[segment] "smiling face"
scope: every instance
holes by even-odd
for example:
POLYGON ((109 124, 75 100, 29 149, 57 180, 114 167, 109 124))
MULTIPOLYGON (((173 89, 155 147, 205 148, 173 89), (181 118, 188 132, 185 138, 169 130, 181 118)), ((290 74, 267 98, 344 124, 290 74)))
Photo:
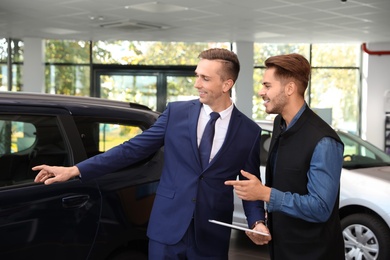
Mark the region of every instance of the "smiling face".
POLYGON ((281 81, 275 77, 275 68, 271 67, 273 68, 268 68, 265 72, 263 76, 263 88, 259 91, 259 95, 263 98, 265 107, 268 114, 282 114, 287 104, 288 99, 288 95, 286 93, 285 88, 287 84, 281 81))
POLYGON ((196 81, 194 86, 198 89, 199 93, 199 99, 201 103, 205 104, 210 106, 213 111, 218 112, 222 111, 228 107, 231 103, 229 92, 234 83, 231 79, 224 80, 223 69, 223 63, 218 60, 211 60, 203 59, 199 61, 199 62, 195 71, 196 75, 196 81))

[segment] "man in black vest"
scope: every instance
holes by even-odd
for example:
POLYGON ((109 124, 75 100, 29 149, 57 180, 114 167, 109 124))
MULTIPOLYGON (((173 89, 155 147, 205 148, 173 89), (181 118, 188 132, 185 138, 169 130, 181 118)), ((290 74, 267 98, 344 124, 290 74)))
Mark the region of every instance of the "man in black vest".
MULTIPOLYGON (((241 181, 226 181, 226 185, 233 185, 238 196, 245 200, 264 200, 267 204, 268 219, 267 228, 263 224, 255 225, 254 229, 264 231, 268 228, 272 236, 270 244, 270 251, 271 259, 280 260, 296 259, 303 260, 331 260, 345 259, 344 246, 338 211, 339 205, 339 197, 340 177, 343 159, 343 144, 334 130, 308 107, 304 99, 304 94, 307 87, 311 72, 310 63, 300 54, 289 54, 270 57, 265 61, 266 69, 263 79, 263 87, 258 94, 263 98, 266 112, 270 114, 278 114, 274 121, 273 133, 266 170, 266 185, 264 186, 255 176, 242 170, 242 174, 249 180, 241 181)), ((260 245, 268 243, 269 238, 254 233, 246 232, 253 242, 260 245)))

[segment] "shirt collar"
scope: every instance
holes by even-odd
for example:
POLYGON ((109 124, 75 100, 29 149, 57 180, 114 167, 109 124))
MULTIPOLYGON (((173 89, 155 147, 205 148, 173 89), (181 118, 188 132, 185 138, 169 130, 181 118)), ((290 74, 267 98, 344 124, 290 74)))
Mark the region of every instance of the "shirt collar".
MULTIPOLYGON (((233 109, 234 105, 233 101, 232 101, 230 106, 226 109, 220 112, 219 112, 221 120, 222 120, 230 114, 231 114, 233 109)), ((208 117, 212 111, 213 112, 211 108, 208 105, 204 104, 203 103, 203 107, 205 112, 208 117)))
POLYGON ((298 112, 293 118, 291 122, 285 130, 287 130, 293 126, 297 121, 300 117, 306 108, 307 106, 306 102, 305 102, 298 112))

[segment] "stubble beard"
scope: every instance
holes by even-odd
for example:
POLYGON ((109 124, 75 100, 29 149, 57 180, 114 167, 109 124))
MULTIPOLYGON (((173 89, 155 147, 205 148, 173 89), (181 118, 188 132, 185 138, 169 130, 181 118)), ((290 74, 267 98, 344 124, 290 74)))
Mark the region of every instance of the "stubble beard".
POLYGON ((281 114, 286 104, 286 97, 284 93, 284 91, 280 91, 275 97, 271 99, 269 103, 271 106, 271 108, 269 110, 267 107, 266 112, 269 114, 281 114))

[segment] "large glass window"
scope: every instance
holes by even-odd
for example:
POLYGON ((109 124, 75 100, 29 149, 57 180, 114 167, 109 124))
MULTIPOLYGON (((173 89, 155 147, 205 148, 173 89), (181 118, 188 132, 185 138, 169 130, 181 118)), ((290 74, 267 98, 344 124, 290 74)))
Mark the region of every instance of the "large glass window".
POLYGON ((90 96, 90 67, 85 65, 77 65, 57 64, 55 65, 46 65, 45 70, 45 92, 52 94, 60 94, 80 96, 90 96))
POLYGON ((90 42, 86 41, 54 40, 45 40, 45 60, 46 64, 45 71, 45 93, 84 96, 90 96, 90 42))
POLYGON ((310 45, 308 44, 265 44, 255 43, 254 46, 254 60, 255 66, 264 66, 264 62, 268 57, 278 55, 290 53, 298 53, 304 56, 309 59, 310 57, 310 45))
POLYGON ((310 104, 312 108, 327 110, 330 118, 329 122, 333 127, 357 134, 359 134, 360 114, 359 98, 360 80, 360 45, 356 44, 312 44, 311 60, 312 70, 311 84, 309 92, 310 98, 310 104))
POLYGON ((326 69, 314 68, 312 71, 312 76, 310 92, 311 107, 324 112, 329 116, 327 120, 329 124, 336 128, 357 134, 358 133, 359 111, 359 88, 359 70, 353 69, 326 69))
MULTIPOLYGON (((156 110, 157 95, 166 93, 167 91, 156 91, 159 87, 155 77, 146 76, 143 80, 141 75, 129 76, 111 75, 103 75, 99 78, 101 85, 95 84, 98 82, 90 82, 90 75, 95 72, 90 70, 91 64, 124 65, 166 66, 177 65, 196 65, 198 61, 198 55, 202 50, 213 47, 230 48, 230 43, 195 43, 171 42, 114 41, 99 41, 92 43, 92 51, 90 59, 90 42, 79 41, 45 40, 45 57, 46 61, 45 78, 45 92, 56 94, 91 96, 142 103, 156 110), (154 82, 150 82, 147 78, 154 78, 154 82), (97 91, 96 87, 101 87, 97 91)), ((188 78, 181 80, 174 77, 166 80, 169 86, 167 95, 176 100, 183 96, 187 98, 195 93, 193 89, 188 93, 184 93, 183 90, 188 90, 188 78), (182 86, 177 86, 176 83, 187 83, 182 86)))
POLYGON ((100 77, 101 86, 100 93, 100 97, 113 100, 118 100, 122 101, 133 102, 145 105, 154 110, 158 109, 157 108, 157 77, 152 75, 131 75, 127 74, 123 75, 108 75, 102 74, 100 77))
POLYGON ((178 101, 189 100, 198 98, 199 96, 198 90, 194 87, 196 77, 192 76, 168 76, 167 79, 167 102, 178 101))
POLYGON ((314 67, 324 67, 345 68, 352 67, 356 69, 360 67, 360 45, 356 44, 312 44, 312 50, 311 65, 314 67))
POLYGON ((6 39, 2 38, 1 40, 0 38, 0 62, 5 63, 7 62, 8 52, 8 44, 6 39))
MULTIPOLYGON (((199 95, 193 85, 193 77, 188 74, 188 67, 197 65, 198 60, 197 56, 202 50, 214 47, 231 48, 231 43, 146 42, 140 41, 102 41, 94 42, 70 40, 45 40, 45 92, 50 93, 85 96, 96 96, 104 98, 115 99, 140 103, 161 111, 167 102, 195 98, 199 95), (96 74, 95 66, 117 66, 126 65, 127 75, 105 74, 98 78, 91 76, 96 74), (164 72, 160 74, 143 74, 143 69, 163 67, 175 68, 172 71, 188 66, 185 74, 172 75, 164 72), (131 66, 138 66, 135 70, 131 66), (99 79, 101 84, 96 84, 99 79)), ((271 118, 275 115, 267 115, 262 104, 262 100, 258 95, 261 85, 265 59, 274 55, 289 53, 299 53, 305 56, 312 64, 312 77, 306 95, 306 99, 309 105, 319 113, 327 117, 328 122, 334 127, 359 134, 360 114, 360 46, 356 44, 266 44, 254 43, 254 67, 253 108, 252 119, 257 120, 271 118)), ((20 91, 23 87, 23 80, 22 70, 24 45, 22 41, 13 39, 9 42, 5 39, 0 39, 0 90, 20 91), (8 64, 10 57, 12 66, 9 72, 8 64), (7 51, 11 45, 11 52, 7 51)))
POLYGON ((0 90, 3 91, 7 91, 8 89, 8 81, 7 72, 8 66, 4 64, 0 64, 0 90))
POLYGON ((45 61, 48 63, 60 63, 65 64, 63 63, 82 64, 89 64, 90 54, 90 43, 87 41, 82 41, 60 40, 45 40, 45 61))
POLYGON ((230 49, 230 43, 195 43, 173 42, 157 42, 127 41, 98 41, 93 44, 93 50, 92 57, 94 63, 107 64, 143 65, 196 65, 198 61, 198 54, 203 50, 214 47, 218 47, 230 49))
POLYGON ((5 39, 0 39, 0 90, 5 91, 9 90, 14 91, 22 91, 22 84, 23 80, 22 75, 23 53, 24 47, 23 41, 16 39, 12 39, 9 41, 5 39), (12 64, 10 69, 8 65, 9 61, 12 64))

